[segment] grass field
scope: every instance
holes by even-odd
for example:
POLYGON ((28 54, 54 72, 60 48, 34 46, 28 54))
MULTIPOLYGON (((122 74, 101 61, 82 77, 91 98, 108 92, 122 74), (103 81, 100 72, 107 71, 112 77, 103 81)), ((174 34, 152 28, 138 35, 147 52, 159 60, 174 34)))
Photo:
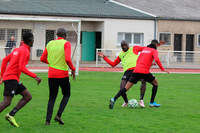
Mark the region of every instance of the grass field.
MULTIPOLYGON (((45 120, 48 96, 47 75, 46 73, 38 74, 43 80, 39 87, 34 80, 26 76, 22 75, 22 79, 25 85, 30 91, 33 97, 32 101, 24 108, 16 114, 15 118, 20 126, 20 128, 15 128, 11 126, 4 119, 5 114, 9 112, 20 98, 20 96, 16 96, 13 101, 12 105, 1 113, 0 114, 0 133, 200 133, 200 75, 196 74, 155 74, 159 82, 159 89, 156 101, 163 105, 159 108, 150 108, 147 106, 150 100, 151 86, 148 84, 145 99, 146 108, 143 109, 139 108, 134 109, 126 108, 122 108, 121 105, 123 102, 121 98, 117 101, 114 110, 108 110, 108 101, 119 89, 119 85, 122 73, 104 72, 80 72, 80 75, 78 76, 76 81, 71 81, 71 98, 62 118, 66 122, 63 127, 52 121, 50 126, 44 126, 45 120)), ((131 89, 128 93, 129 100, 133 98, 138 99, 139 97, 139 87, 140 83, 139 83, 131 89)), ((61 90, 60 92, 55 105, 53 118, 55 116, 61 97, 61 90)), ((0 87, 0 100, 3 100, 3 84, 0 87)))

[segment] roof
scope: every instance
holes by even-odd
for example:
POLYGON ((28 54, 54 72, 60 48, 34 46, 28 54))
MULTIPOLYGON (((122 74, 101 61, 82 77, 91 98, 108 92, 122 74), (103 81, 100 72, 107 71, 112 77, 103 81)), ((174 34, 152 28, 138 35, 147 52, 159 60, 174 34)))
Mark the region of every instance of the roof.
POLYGON ((185 20, 200 20, 200 1, 198 0, 114 0, 116 1, 141 10, 155 15, 156 16, 161 19, 166 19, 185 20))
POLYGON ((85 17, 106 18, 116 18, 135 19, 154 19, 152 16, 144 13, 121 6, 112 2, 107 1, 103 0, 0 0, 0 14, 11 14, 42 15, 58 16, 79 17, 85 17))

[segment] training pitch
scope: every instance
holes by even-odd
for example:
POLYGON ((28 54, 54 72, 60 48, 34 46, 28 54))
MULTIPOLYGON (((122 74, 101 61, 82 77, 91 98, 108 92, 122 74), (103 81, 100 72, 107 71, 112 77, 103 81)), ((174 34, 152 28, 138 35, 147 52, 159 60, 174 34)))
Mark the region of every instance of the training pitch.
MULTIPOLYGON (((29 89, 33 97, 32 101, 16 114, 15 118, 21 128, 14 128, 5 120, 4 116, 14 107, 16 103, 21 97, 19 96, 15 96, 10 107, 0 113, 0 133, 141 133, 199 133, 200 129, 199 122, 200 124, 200 74, 155 74, 156 78, 158 79, 159 85, 157 96, 155 101, 161 104, 161 108, 152 108, 148 107, 151 93, 151 85, 148 84, 144 100, 146 108, 142 109, 138 107, 137 109, 124 108, 120 107, 123 102, 122 97, 117 101, 113 110, 108 109, 109 99, 114 96, 119 89, 120 81, 123 73, 113 72, 81 72, 75 81, 71 80, 71 97, 62 117, 65 124, 64 126, 59 125, 52 120, 57 112, 58 107, 61 100, 61 89, 54 107, 54 112, 50 126, 45 126, 45 121, 48 96, 48 92, 47 73, 43 73, 37 74, 42 78, 42 82, 38 87, 35 80, 28 77, 29 76, 22 75, 23 84, 29 89)), ((131 89, 127 94, 129 99, 139 99, 139 91, 140 81, 138 84, 131 89)), ((0 100, 3 101, 3 84, 0 87, 0 100)))

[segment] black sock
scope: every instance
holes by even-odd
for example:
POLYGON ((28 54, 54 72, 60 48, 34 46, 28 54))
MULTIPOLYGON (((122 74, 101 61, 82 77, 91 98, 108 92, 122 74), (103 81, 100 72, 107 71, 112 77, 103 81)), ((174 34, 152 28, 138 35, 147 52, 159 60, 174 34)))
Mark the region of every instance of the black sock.
POLYGON ((149 102, 153 103, 156 96, 158 86, 153 85, 152 90, 151 101, 149 102))
POLYGON ((141 86, 140 91, 140 100, 143 100, 145 94, 146 88, 146 82, 142 80, 141 84, 142 82, 141 86))
POLYGON ((115 102, 121 95, 125 94, 126 90, 126 88, 119 90, 119 92, 115 95, 114 100, 115 102))
POLYGON ((18 109, 16 107, 14 108, 13 109, 9 114, 9 115, 14 116, 18 111, 18 109))
POLYGON ((125 92, 123 95, 122 93, 123 100, 124 98, 125 103, 129 103, 128 102, 127 94, 125 92))

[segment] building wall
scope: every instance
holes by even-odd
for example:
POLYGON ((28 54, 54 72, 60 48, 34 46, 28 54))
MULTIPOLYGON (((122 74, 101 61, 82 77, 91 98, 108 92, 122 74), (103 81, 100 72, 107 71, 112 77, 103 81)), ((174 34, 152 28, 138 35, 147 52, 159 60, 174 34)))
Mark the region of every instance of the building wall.
MULTIPOLYGON (((200 47, 197 46, 197 36, 200 32, 200 22, 196 21, 175 21, 163 20, 159 20, 158 23, 158 33, 163 32, 171 33, 171 45, 169 46, 163 46, 158 49, 163 50, 169 50, 173 51, 174 49, 174 34, 183 34, 182 43, 182 47, 184 52, 186 49, 186 34, 194 34, 194 51, 199 51, 200 49, 200 47)), ((159 33, 158 36, 159 38, 159 33)))
POLYGON ((103 44, 102 44, 105 49, 115 49, 120 47, 118 46, 117 45, 117 38, 118 32, 124 32, 139 33, 143 33, 144 35, 144 43, 145 45, 149 44, 152 39, 154 39, 154 21, 152 20, 126 20, 110 19, 106 19, 104 25, 104 37, 103 44))

